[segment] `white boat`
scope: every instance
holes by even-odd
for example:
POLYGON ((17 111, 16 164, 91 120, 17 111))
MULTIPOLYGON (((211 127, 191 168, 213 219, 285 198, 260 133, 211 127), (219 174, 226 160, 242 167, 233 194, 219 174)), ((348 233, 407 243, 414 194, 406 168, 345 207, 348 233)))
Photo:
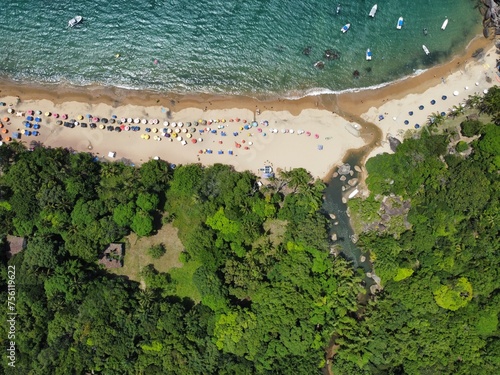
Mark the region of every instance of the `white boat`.
POLYGON ((377 4, 375 4, 371 9, 370 13, 369 11, 369 16, 372 17, 374 17, 376 13, 377 9, 377 4))
POLYGON ((430 53, 429 49, 424 45, 422 45, 422 47, 424 51, 426 54, 427 55, 431 54, 430 53))
POLYGON ((341 28, 342 33, 344 33, 348 31, 350 27, 350 24, 349 23, 345 25, 341 28))
POLYGON ((72 27, 82 22, 82 16, 75 16, 75 17, 68 21, 68 27, 72 27))
POLYGON ((441 27, 442 30, 445 30, 447 26, 448 22, 448 18, 446 18, 441 27))
POLYGON ((366 52, 366 60, 369 61, 372 59, 372 53, 370 49, 367 49, 366 52))
POLYGON ((398 21, 397 22, 397 29, 400 30, 402 28, 404 20, 403 17, 399 17, 398 21))

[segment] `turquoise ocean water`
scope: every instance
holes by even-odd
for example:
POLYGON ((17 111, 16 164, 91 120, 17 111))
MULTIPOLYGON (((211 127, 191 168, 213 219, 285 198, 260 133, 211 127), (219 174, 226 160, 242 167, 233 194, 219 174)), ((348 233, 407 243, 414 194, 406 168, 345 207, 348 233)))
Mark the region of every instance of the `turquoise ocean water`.
POLYGON ((212 93, 294 97, 317 93, 380 85, 444 61, 463 48, 480 29, 480 15, 473 0, 344 0, 338 1, 310 0, 81 0, 77 2, 68 0, 15 0, 0 6, 0 76, 17 80, 82 85, 94 84, 182 93, 212 93), (76 15, 84 16, 83 24, 67 29, 67 21, 76 15), (329 61, 322 56, 327 49, 339 51, 339 60, 329 61), (378 10, 374 19, 367 17, 374 2, 378 2, 378 10), (398 17, 403 15, 405 22, 402 30, 395 30, 398 17), (366 48, 372 49, 373 61, 365 61, 366 48), (345 35, 340 32, 341 27, 349 21, 351 28, 345 35), (312 65, 319 60, 326 62, 323 70, 317 69, 312 65), (450 22, 444 32, 439 28, 447 16, 450 22), (432 52, 429 57, 423 53, 422 43, 432 52), (302 53, 306 46, 312 47, 309 57, 302 53), (353 78, 353 70, 361 72, 358 79, 353 78), (341 13, 336 15, 337 3, 341 3, 341 13))

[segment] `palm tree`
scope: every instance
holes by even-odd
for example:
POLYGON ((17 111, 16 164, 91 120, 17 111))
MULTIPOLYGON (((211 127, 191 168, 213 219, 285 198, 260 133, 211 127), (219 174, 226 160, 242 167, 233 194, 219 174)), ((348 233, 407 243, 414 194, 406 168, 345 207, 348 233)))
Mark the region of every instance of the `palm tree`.
POLYGON ((465 110, 465 107, 461 105, 454 105, 451 110, 449 114, 451 117, 455 118, 460 115, 464 114, 465 110))
POLYGON ((476 94, 472 95, 469 95, 469 96, 466 102, 467 107, 472 108, 478 108, 482 102, 482 98, 480 95, 476 94))
POLYGON ((428 116, 428 124, 431 125, 439 126, 440 125, 445 121, 446 116, 442 114, 439 112, 435 112, 428 116))

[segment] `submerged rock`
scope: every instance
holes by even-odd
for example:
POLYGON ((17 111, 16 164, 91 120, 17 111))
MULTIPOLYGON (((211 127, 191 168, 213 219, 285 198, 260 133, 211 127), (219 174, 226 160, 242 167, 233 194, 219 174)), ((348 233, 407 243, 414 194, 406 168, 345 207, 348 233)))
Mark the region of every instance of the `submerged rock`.
POLYGON ((307 56, 309 56, 311 52, 312 48, 311 46, 308 46, 303 49, 303 54, 307 56))
POLYGON ((323 61, 318 61, 314 64, 314 68, 315 67, 319 69, 323 69, 325 64, 324 63, 323 61))

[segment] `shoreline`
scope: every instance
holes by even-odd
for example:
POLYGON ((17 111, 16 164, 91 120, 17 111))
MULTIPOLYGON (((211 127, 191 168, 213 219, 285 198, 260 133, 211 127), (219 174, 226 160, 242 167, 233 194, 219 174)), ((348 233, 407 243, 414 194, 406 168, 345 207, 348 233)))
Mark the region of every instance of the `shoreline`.
POLYGON ((342 108, 344 112, 360 115, 371 107, 391 99, 398 99, 410 93, 414 94, 422 92, 433 85, 440 82, 441 77, 445 77, 460 69, 474 51, 480 48, 487 48, 493 43, 493 38, 486 38, 478 33, 468 44, 462 53, 456 55, 448 62, 434 66, 416 75, 410 75, 377 86, 355 89, 347 89, 339 93, 306 95, 298 98, 287 98, 276 95, 268 99, 262 99, 244 95, 191 94, 165 93, 148 90, 138 90, 109 86, 94 85, 86 86, 74 86, 63 84, 23 83, 4 78, 0 80, 0 96, 20 96, 22 100, 37 100, 46 99, 56 104, 72 101, 94 104, 101 103, 116 106, 131 104, 133 105, 170 107, 177 111, 188 108, 211 109, 241 108, 250 110, 261 109, 287 110, 293 115, 297 115, 304 109, 316 108, 321 109, 331 109, 331 97, 335 97, 338 106, 342 108), (380 97, 387 98, 381 101, 380 97))
MULTIPOLYGON (((297 99, 274 98, 265 100, 242 96, 229 96, 202 94, 194 95, 183 95, 98 86, 77 87, 54 84, 47 85, 17 82, 4 80, 0 91, 0 99, 9 104, 19 96, 21 111, 42 104, 43 111, 63 110, 70 113, 70 117, 91 112, 103 117, 119 111, 122 115, 136 117, 138 112, 144 116, 155 117, 161 120, 186 121, 196 119, 227 119, 226 128, 230 128, 229 119, 238 117, 261 124, 266 120, 279 131, 271 137, 257 139, 258 133, 248 133, 248 140, 253 144, 251 157, 231 158, 225 157, 228 150, 217 158, 191 152, 189 156, 182 155, 188 149, 172 147, 170 152, 164 152, 158 147, 152 147, 153 141, 143 142, 139 148, 132 139, 132 132, 126 133, 129 144, 118 138, 124 133, 97 137, 101 141, 91 140, 90 133, 94 138, 98 131, 58 128, 48 119, 46 123, 51 128, 49 137, 40 137, 36 139, 50 147, 70 147, 78 151, 88 151, 88 145, 101 157, 107 153, 98 143, 114 144, 108 148, 117 148, 118 156, 140 163, 153 157, 147 153, 155 152, 163 159, 176 164, 198 162, 209 164, 220 162, 234 165, 237 170, 247 169, 258 172, 263 163, 274 164, 278 168, 305 167, 313 176, 327 180, 333 168, 341 163, 352 153, 364 149, 363 166, 367 157, 384 145, 384 124, 378 123, 369 112, 375 112, 387 104, 400 100, 411 95, 420 95, 462 69, 478 60, 471 57, 472 53, 482 47, 485 51, 493 45, 494 37, 486 38, 478 35, 469 43, 464 51, 448 62, 431 68, 417 75, 408 76, 380 87, 363 89, 340 94, 324 94, 304 97, 297 99), (279 134, 289 130, 300 130, 320 135, 313 143, 310 138, 283 135, 279 134), (135 153, 130 150, 130 142, 134 142, 135 153), (353 131, 358 124, 362 129, 353 131), (326 152, 318 153, 324 146, 326 152), (260 165, 256 169, 254 163, 260 165)), ((36 140, 24 137, 23 141, 36 140)), ((160 145, 165 142, 153 142, 160 145)), ((222 144, 222 138, 217 141, 222 144)))

